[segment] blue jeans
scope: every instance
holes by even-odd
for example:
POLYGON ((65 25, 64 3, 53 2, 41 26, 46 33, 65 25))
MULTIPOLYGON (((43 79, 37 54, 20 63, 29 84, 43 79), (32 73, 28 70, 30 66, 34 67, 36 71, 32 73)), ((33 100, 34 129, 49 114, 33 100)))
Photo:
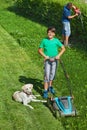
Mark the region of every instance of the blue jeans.
POLYGON ((44 64, 44 82, 48 82, 53 80, 54 79, 57 67, 57 60, 55 60, 52 62, 48 60, 46 60, 44 64))
POLYGON ((62 34, 65 36, 70 36, 71 33, 70 22, 62 22, 63 26, 62 34))

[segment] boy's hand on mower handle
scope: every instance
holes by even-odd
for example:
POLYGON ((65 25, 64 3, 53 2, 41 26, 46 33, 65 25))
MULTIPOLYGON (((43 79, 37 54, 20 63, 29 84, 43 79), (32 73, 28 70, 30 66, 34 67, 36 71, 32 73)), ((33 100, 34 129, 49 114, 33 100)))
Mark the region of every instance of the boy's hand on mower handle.
POLYGON ((49 56, 45 56, 44 59, 45 60, 49 59, 49 56))
POLYGON ((58 60, 60 59, 60 56, 56 56, 55 59, 58 60))

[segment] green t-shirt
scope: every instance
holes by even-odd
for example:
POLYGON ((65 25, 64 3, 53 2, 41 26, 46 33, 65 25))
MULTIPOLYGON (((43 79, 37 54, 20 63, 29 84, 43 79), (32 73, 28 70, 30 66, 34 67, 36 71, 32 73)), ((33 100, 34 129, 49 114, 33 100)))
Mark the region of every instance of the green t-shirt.
POLYGON ((44 54, 50 57, 54 57, 58 55, 58 49, 64 45, 56 38, 51 39, 51 40, 47 38, 46 38, 44 39, 43 39, 39 47, 39 48, 43 48, 44 50, 44 54))

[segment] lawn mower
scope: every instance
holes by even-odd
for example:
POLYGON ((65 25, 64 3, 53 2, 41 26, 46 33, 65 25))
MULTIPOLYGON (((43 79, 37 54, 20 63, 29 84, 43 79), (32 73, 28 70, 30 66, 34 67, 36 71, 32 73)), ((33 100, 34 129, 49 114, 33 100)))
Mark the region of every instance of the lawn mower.
POLYGON ((74 12, 78 14, 79 15, 81 15, 81 12, 79 8, 73 5, 73 8, 74 12))
POLYGON ((68 87, 70 92, 70 96, 58 97, 53 97, 55 98, 51 97, 47 99, 48 106, 53 113, 55 117, 56 115, 56 118, 60 117, 69 116, 76 116, 76 110, 73 104, 73 98, 74 98, 72 94, 72 89, 71 89, 69 77, 65 70, 64 64, 62 60, 59 60, 64 73, 66 80, 67 78, 68 87))

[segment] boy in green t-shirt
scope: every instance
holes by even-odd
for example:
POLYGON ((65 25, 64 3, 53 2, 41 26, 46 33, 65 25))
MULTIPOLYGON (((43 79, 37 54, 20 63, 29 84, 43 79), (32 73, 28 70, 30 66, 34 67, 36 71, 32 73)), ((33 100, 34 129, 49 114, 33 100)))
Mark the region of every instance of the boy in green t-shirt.
POLYGON ((53 88, 52 83, 54 79, 56 71, 57 66, 57 62, 60 58, 63 53, 64 53, 65 49, 65 48, 61 42, 56 38, 54 38, 56 30, 54 27, 50 27, 47 29, 47 33, 48 37, 43 39, 39 47, 38 51, 40 55, 44 57, 44 69, 45 67, 44 72, 44 90, 43 97, 46 98, 48 97, 48 92, 50 91, 53 95, 55 92, 53 88), (61 48, 60 52, 58 52, 58 49, 61 48))

